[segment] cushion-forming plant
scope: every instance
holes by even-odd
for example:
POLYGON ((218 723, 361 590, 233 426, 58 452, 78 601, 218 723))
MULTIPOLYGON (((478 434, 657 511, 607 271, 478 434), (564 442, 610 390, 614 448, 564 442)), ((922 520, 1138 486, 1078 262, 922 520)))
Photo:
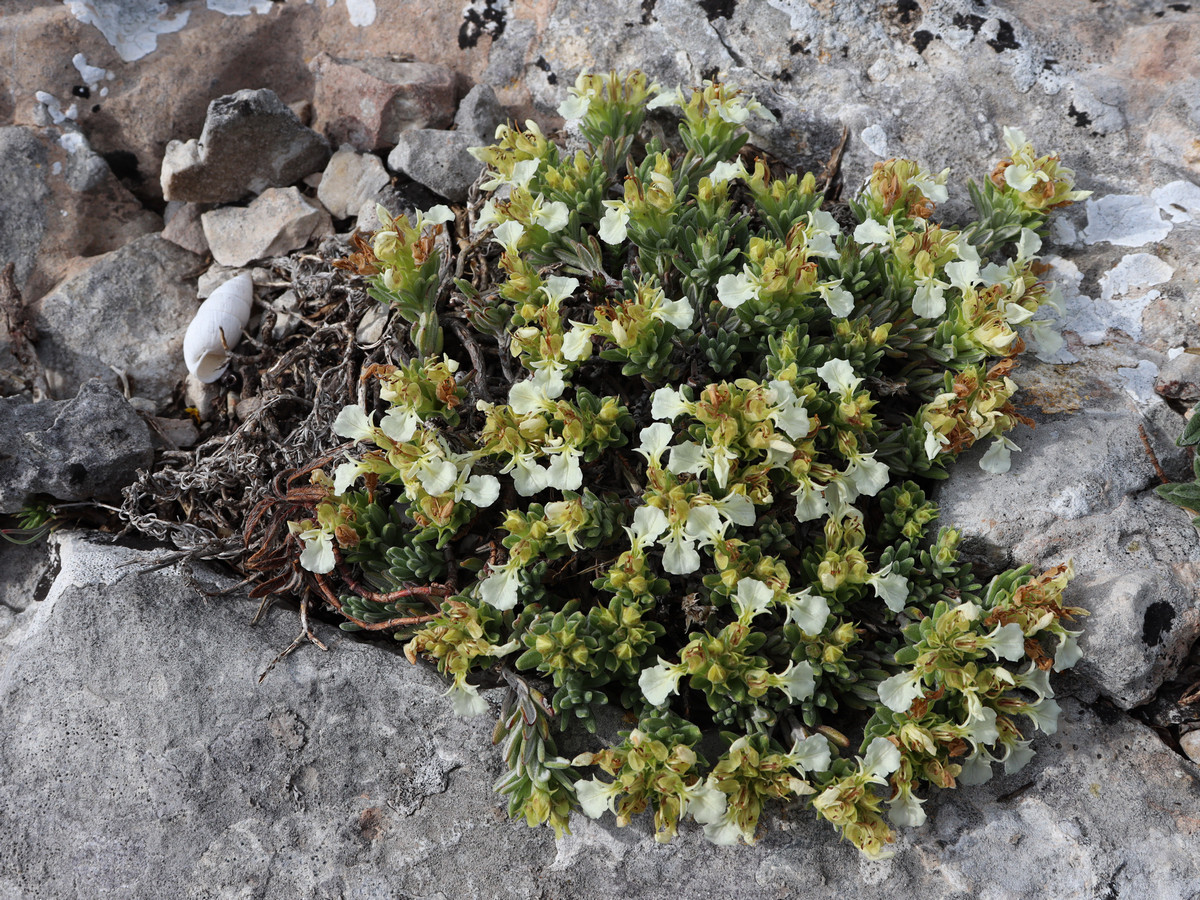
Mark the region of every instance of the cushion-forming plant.
POLYGON ((449 697, 459 715, 488 713, 481 684, 508 686, 495 733, 508 771, 497 784, 514 816, 565 831, 572 809, 624 823, 651 808, 656 840, 668 841, 688 813, 716 843, 754 842, 764 802, 801 799, 868 855, 883 854, 896 825, 920 825, 926 788, 986 781, 996 762, 1012 773, 1031 758, 1028 729, 1055 730, 1058 711, 1048 677, 1080 657, 1064 595, 1070 564, 1034 576, 1026 566, 979 582, 922 487, 977 441, 989 445, 979 465, 993 474, 1007 472, 1017 413, 1010 371, 1028 339, 1050 350, 1059 337, 1039 312, 1055 299, 1036 257, 1050 210, 1084 196, 1055 155, 1038 155, 1018 130, 1004 129, 1007 155, 970 194, 978 218, 960 227, 932 221, 949 177, 902 158, 880 162, 848 205, 826 202, 813 175, 776 177, 746 149, 746 122, 771 113, 730 86, 709 82, 694 91, 663 90, 638 74, 581 75, 561 109, 578 149, 563 150, 532 124, 498 129, 496 144, 475 151, 488 168, 480 199, 457 211, 440 206, 411 218, 379 211, 380 229, 347 261, 407 326, 410 357, 371 372, 379 402, 344 409, 334 428, 356 448, 331 470, 316 468, 304 496, 311 515, 289 524, 301 567, 350 628, 390 632, 452 680, 449 697), (622 707, 636 725, 602 750, 560 757, 554 732, 575 721, 594 731, 603 705, 622 707), (677 108, 677 137, 646 137, 647 110, 677 108))

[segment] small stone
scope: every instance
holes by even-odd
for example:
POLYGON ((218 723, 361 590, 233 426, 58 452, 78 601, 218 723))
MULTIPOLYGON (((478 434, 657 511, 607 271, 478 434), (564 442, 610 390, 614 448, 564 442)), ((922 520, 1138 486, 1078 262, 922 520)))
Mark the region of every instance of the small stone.
POLYGON ((165 406, 185 373, 182 352, 183 335, 196 310, 195 280, 201 261, 197 256, 157 235, 146 235, 113 252, 93 259, 82 272, 64 282, 43 300, 36 324, 39 337, 36 350, 47 372, 52 394, 58 397, 73 396, 87 379, 98 378, 115 387, 120 383, 110 366, 123 372, 134 393, 165 406))
POLYGON ((482 171, 482 164, 468 152, 468 148, 478 146, 475 136, 463 133, 428 129, 403 132, 388 158, 388 167, 428 188, 451 202, 463 202, 471 185, 482 171))
POLYGON ((482 142, 487 143, 493 141, 497 126, 505 122, 507 117, 492 88, 486 84, 478 84, 467 93, 460 103, 454 119, 454 124, 457 132, 473 135, 482 142))
POLYGON ((247 207, 222 207, 203 214, 202 225, 214 259, 223 266, 244 267, 253 260, 283 255, 306 246, 314 236, 329 232, 329 215, 315 202, 302 196, 295 187, 267 189, 247 207))
POLYGON ((35 403, 16 398, 0 399, 0 458, 7 460, 0 470, 0 514, 14 514, 41 493, 62 501, 79 501, 91 499, 117 500, 123 487, 136 477, 137 469, 149 467, 154 455, 148 426, 118 391, 95 379, 85 383, 73 399, 35 403))
POLYGON ((1185 352, 1180 354, 1163 365, 1155 382, 1155 391, 1163 397, 1190 403, 1200 401, 1200 355, 1185 352))
POLYGON ((356 214, 366 200, 374 196, 388 184, 390 177, 379 158, 369 154, 359 154, 350 147, 344 147, 333 155, 322 176, 317 192, 317 197, 334 218, 343 219, 356 214))
POLYGON ((1200 762, 1200 731, 1192 731, 1181 736, 1179 740, 1180 746, 1186 755, 1194 762, 1200 762))
POLYGON ((450 126, 458 94, 457 80, 453 72, 442 66, 416 62, 399 62, 383 59, 347 60, 320 53, 310 65, 315 77, 313 108, 315 129, 325 134, 336 144, 348 143, 361 151, 372 151, 392 146, 401 132, 409 129, 440 128, 450 126))
POLYGON ((151 429, 153 434, 166 449, 184 449, 194 446, 199 440, 199 431, 194 420, 162 417, 152 417, 151 422, 151 429))
POLYGON ((200 138, 186 142, 172 141, 168 144, 162 165, 161 183, 165 198, 198 202, 232 202, 270 187, 281 187, 293 184, 323 166, 330 156, 328 142, 320 135, 303 125, 295 113, 281 102, 273 91, 262 89, 241 91, 212 100, 200 138))
POLYGON ((163 229, 161 237, 200 256, 209 255, 210 249, 201 224, 201 215, 208 209, 207 205, 192 203, 180 203, 178 209, 174 210, 163 229))

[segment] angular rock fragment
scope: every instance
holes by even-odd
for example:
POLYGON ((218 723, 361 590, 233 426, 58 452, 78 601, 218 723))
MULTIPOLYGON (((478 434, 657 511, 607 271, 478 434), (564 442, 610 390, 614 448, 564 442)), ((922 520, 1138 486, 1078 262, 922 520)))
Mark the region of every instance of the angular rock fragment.
POLYGON ((177 209, 168 210, 166 222, 161 234, 163 238, 201 256, 207 255, 210 249, 201 224, 201 216, 208 207, 203 204, 173 202, 177 209))
POLYGON ((470 187, 482 170, 482 164, 468 152, 469 148, 479 145, 478 139, 473 134, 427 129, 402 132, 396 146, 388 156, 388 167, 428 188, 437 194, 453 202, 463 202, 470 187))
POLYGON ((463 98, 455 115, 454 123, 456 130, 461 133, 473 135, 482 143, 492 143, 497 126, 505 122, 506 115, 492 88, 486 84, 477 84, 463 98))
POLYGON ((134 395, 148 398, 160 406, 166 404, 185 373, 182 355, 183 336, 196 308, 195 280, 200 270, 201 258, 156 235, 147 235, 92 262, 84 271, 66 281, 42 300, 36 322, 39 337, 36 350, 46 369, 53 396, 72 396, 86 379, 97 378, 115 387, 121 384, 113 369, 121 370, 134 395))
POLYGON ((14 514, 41 493, 66 502, 92 499, 117 500, 123 487, 134 479, 138 468, 148 467, 154 458, 149 427, 119 392, 95 379, 85 383, 73 399, 35 403, 14 397, 0 400, 0 514, 14 514))
POLYGON ((391 180, 379 157, 368 154, 360 154, 348 147, 344 147, 333 155, 323 174, 317 193, 318 198, 333 217, 340 219, 356 214, 365 202, 380 192, 391 180))
POLYGON ((372 151, 392 146, 401 132, 411 129, 447 127, 451 124, 458 94, 457 79, 453 72, 441 66, 417 62, 400 62, 384 59, 347 60, 320 53, 310 65, 316 77, 313 103, 314 129, 327 135, 336 146, 347 143, 362 151, 372 151))
POLYGON ((281 102, 272 90, 240 90, 212 101, 199 140, 173 141, 168 144, 162 165, 161 184, 165 199, 198 202, 231 202, 272 187, 287 186, 320 169, 328 160, 330 153, 328 142, 319 134, 303 125, 294 112, 281 102))
POLYGON ((319 205, 301 195, 295 187, 281 189, 273 188, 266 190, 247 207, 222 207, 203 214, 200 219, 214 259, 223 266, 241 267, 256 259, 281 255, 303 247, 317 234, 329 233, 329 216, 319 205))
POLYGON ((56 129, 0 128, 0 263, 15 262, 17 284, 27 302, 40 298, 68 273, 75 260, 115 250, 137 237, 161 229, 160 217, 144 208, 117 180, 102 157, 94 153, 86 140, 76 132, 59 133, 56 129))

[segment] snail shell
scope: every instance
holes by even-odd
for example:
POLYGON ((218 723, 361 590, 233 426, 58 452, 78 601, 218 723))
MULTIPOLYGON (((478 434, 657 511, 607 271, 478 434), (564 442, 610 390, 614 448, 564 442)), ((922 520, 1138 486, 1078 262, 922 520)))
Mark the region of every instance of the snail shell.
POLYGON ((249 273, 243 273, 219 286, 199 308, 185 335, 183 347, 185 363, 189 371, 203 383, 210 383, 218 379, 228 367, 228 354, 226 349, 236 346, 250 317, 253 301, 253 282, 249 273))

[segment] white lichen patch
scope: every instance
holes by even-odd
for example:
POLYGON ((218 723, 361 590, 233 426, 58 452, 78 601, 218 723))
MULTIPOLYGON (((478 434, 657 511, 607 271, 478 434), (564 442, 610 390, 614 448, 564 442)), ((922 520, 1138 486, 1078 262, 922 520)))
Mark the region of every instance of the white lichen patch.
POLYGON ((1117 367, 1117 373, 1125 384, 1126 391, 1133 399, 1139 409, 1145 409, 1153 404, 1163 402, 1154 389, 1155 380, 1159 372, 1158 365, 1148 360, 1141 360, 1136 367, 1117 367))
POLYGON ((1118 246, 1135 247, 1163 240, 1170 232, 1172 224, 1162 219, 1158 203, 1153 198, 1136 195, 1108 195, 1097 200, 1087 199, 1086 204, 1088 222, 1082 234, 1084 242, 1088 244, 1107 242, 1118 246))
POLYGON ((63 0, 69 10, 79 21, 95 26, 125 62, 133 62, 156 50, 158 35, 178 32, 187 25, 189 11, 182 12, 166 19, 167 5, 159 0, 63 0))
POLYGON ((351 24, 358 27, 364 27, 372 25, 375 21, 377 12, 374 0, 346 0, 346 6, 351 24))
POLYGON ((1148 253, 1137 253, 1124 256, 1116 266, 1099 278, 1102 300, 1110 301, 1119 296, 1131 295, 1140 290, 1169 281, 1174 272, 1173 267, 1158 257, 1148 253))
POLYGON ((72 59, 72 63, 80 75, 81 81, 92 90, 97 90, 101 81, 110 80, 114 77, 112 73, 101 67, 89 65, 83 53, 77 53, 72 59))
POLYGON ((1173 224, 1179 224, 1200 221, 1200 186, 1188 181, 1179 180, 1155 189, 1151 195, 1161 211, 1168 216, 1173 224))
POLYGON ((872 153, 881 158, 888 158, 888 140, 887 135, 883 128, 876 123, 862 130, 860 137, 863 143, 872 153))
POLYGON ((207 0, 207 8, 231 16, 246 16, 252 13, 265 15, 270 12, 272 5, 272 0, 207 0))
POLYGON ((59 125, 69 120, 73 121, 77 119, 78 113, 77 105, 73 103, 66 110, 62 109, 60 101, 50 93, 43 91, 37 91, 34 96, 39 108, 35 112, 35 118, 47 119, 50 124, 59 125), (36 114, 40 112, 40 117, 36 114))

